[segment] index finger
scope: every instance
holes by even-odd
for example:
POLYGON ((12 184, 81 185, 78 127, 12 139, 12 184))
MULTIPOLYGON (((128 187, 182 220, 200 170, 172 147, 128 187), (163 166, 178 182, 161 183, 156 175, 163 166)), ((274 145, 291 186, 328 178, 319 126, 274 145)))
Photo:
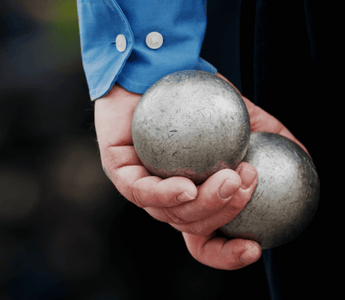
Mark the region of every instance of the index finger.
POLYGON ((118 146, 110 147, 101 151, 102 163, 106 173, 117 189, 125 198, 139 207, 170 207, 178 205, 184 202, 194 200, 197 195, 197 189, 195 185, 190 179, 182 177, 172 177, 165 179, 151 175, 140 162, 140 161, 133 146, 128 145, 124 146, 118 146), (116 157, 120 158, 116 161, 116 157))
POLYGON ((181 202, 190 200, 196 197, 197 190, 195 186, 190 180, 178 178, 163 180, 150 174, 143 166, 134 148, 132 139, 131 128, 133 113, 141 95, 129 92, 116 83, 109 93, 100 100, 95 103, 95 125, 102 163, 104 171, 120 193, 128 200, 140 207, 167 207, 177 205, 181 202), (183 193, 188 192, 190 197, 183 193))

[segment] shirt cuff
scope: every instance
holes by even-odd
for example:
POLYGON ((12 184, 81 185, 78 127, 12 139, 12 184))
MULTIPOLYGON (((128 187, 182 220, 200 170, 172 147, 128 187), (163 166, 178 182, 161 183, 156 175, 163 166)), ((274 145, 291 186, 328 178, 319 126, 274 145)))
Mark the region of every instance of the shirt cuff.
POLYGON ((212 65, 200 57, 199 58, 197 64, 195 67, 177 69, 175 68, 168 69, 164 69, 161 77, 155 77, 155 79, 148 83, 138 82, 131 80, 131 78, 126 77, 122 72, 117 79, 117 83, 121 85, 122 87, 131 92, 142 94, 153 84, 164 76, 177 71, 184 70, 201 70, 215 74, 217 73, 217 69, 212 65))
POLYGON ((201 70, 210 72, 215 74, 218 70, 199 56, 206 30, 206 0, 189 0, 187 6, 185 0, 160 0, 155 1, 137 0, 133 1, 123 0, 77 0, 81 45, 82 61, 89 89, 91 100, 97 99, 108 93, 113 86, 117 82, 129 91, 142 94, 154 83, 166 75, 181 70, 201 70), (163 37, 163 43, 157 48, 150 48, 145 39, 154 32, 158 32, 163 37), (121 40, 121 45, 115 44, 121 40), (117 39, 120 35, 121 39, 117 39))

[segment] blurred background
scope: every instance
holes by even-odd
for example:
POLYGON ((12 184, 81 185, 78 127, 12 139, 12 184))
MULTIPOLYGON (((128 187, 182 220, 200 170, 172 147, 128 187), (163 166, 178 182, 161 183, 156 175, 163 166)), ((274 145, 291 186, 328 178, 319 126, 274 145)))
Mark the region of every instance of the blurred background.
MULTIPOLYGON (((0 7, 0 176, 0 300, 59 299, 110 300, 121 299, 230 299, 238 289, 242 298, 255 294, 269 296, 262 260, 243 270, 236 271, 235 276, 244 286, 232 287, 229 272, 211 269, 197 262, 189 255, 181 235, 169 226, 154 220, 142 210, 127 202, 117 191, 102 171, 93 122, 93 105, 90 100, 81 61, 76 1, 68 0, 0 0, 0 7)), ((284 271, 284 284, 293 296, 298 287, 301 294, 310 295, 320 274, 312 268, 315 262, 309 255, 316 247, 312 243, 317 238, 321 228, 318 222, 321 218, 320 213, 303 236, 277 252, 277 257, 284 271), (291 278, 296 266, 304 266, 291 278), (305 278, 312 279, 306 286, 305 278)), ((314 144, 309 145, 321 169, 321 153, 317 152, 314 144)))

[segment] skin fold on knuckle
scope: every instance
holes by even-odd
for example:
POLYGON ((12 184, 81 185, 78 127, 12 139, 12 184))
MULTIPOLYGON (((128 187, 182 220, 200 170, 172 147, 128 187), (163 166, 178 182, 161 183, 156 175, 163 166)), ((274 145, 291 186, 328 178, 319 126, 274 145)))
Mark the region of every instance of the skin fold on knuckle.
POLYGON ((101 165, 103 170, 103 171, 107 177, 113 184, 116 188, 123 196, 128 195, 128 191, 121 186, 120 181, 121 183, 120 177, 118 174, 118 169, 114 169, 108 162, 103 162, 103 160, 101 165))
POLYGON ((116 169, 120 168, 127 165, 131 165, 132 164, 128 162, 132 160, 132 155, 131 151, 132 146, 124 145, 122 146, 110 146, 108 149, 108 156, 107 154, 108 161, 110 161, 113 168, 116 169))
POLYGON ((214 232, 213 228, 206 227, 203 223, 204 222, 196 222, 198 223, 191 224, 189 227, 191 233, 195 235, 202 236, 204 236, 212 234, 214 232))
POLYGON ((140 177, 135 180, 131 186, 133 199, 136 205, 141 208, 150 207, 154 207, 158 206, 156 205, 159 200, 157 200, 157 193, 155 192, 155 188, 157 184, 158 183, 153 181, 152 182, 151 177, 140 177))
POLYGON ((168 221, 166 222, 173 224, 179 225, 186 224, 187 222, 187 221, 183 219, 176 214, 176 213, 175 211, 174 213, 172 208, 162 208, 162 209, 165 214, 168 221))
POLYGON ((157 181, 155 186, 154 186, 152 198, 152 201, 157 204, 159 203, 168 205, 170 206, 171 204, 169 203, 176 203, 175 198, 174 196, 172 200, 171 192, 166 189, 164 180, 161 181, 157 181))
POLYGON ((244 197, 244 193, 240 190, 235 194, 227 205, 223 208, 221 212, 223 216, 227 216, 233 218, 242 210, 247 202, 247 197, 244 197))
POLYGON ((107 177, 108 177, 115 185, 117 181, 116 172, 117 168, 118 170, 118 160, 114 156, 109 150, 107 151, 101 151, 101 162, 103 170, 107 177))
POLYGON ((138 207, 143 208, 146 206, 142 205, 142 201, 138 195, 136 193, 133 187, 132 194, 132 202, 138 207))
POLYGON ((131 191, 132 201, 136 206, 141 208, 145 208, 147 205, 143 204, 146 202, 142 199, 142 196, 140 192, 140 190, 138 186, 138 181, 139 180, 135 181, 132 187, 131 191))
POLYGON ((209 222, 206 221, 208 220, 203 220, 199 221, 196 221, 187 223, 180 225, 178 225, 174 228, 177 228, 179 231, 186 232, 193 235, 198 236, 205 236, 213 234, 215 231, 215 229, 210 226, 209 227, 209 222))

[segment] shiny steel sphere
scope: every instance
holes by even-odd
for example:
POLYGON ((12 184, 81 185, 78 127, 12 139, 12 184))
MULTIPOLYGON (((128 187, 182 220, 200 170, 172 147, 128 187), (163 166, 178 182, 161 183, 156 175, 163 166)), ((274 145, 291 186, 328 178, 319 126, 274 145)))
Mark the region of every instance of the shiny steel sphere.
POLYGON ((306 228, 313 218, 318 207, 320 188, 318 175, 312 160, 301 147, 289 139, 277 134, 265 132, 253 132, 251 136, 248 151, 243 161, 247 162, 254 166, 258 173, 258 183, 250 200, 242 211, 230 222, 219 230, 231 237, 245 238, 254 240, 260 243, 263 250, 283 245, 293 240, 306 228))
POLYGON ((139 158, 148 171, 154 175, 164 178, 175 176, 183 176, 189 178, 196 184, 200 184, 217 171, 226 168, 235 169, 243 158, 246 152, 250 136, 250 122, 248 112, 242 98, 232 86, 214 74, 205 71, 187 70, 173 73, 164 77, 152 85, 142 96, 138 103, 133 116, 132 125, 132 132, 133 144, 139 158))

